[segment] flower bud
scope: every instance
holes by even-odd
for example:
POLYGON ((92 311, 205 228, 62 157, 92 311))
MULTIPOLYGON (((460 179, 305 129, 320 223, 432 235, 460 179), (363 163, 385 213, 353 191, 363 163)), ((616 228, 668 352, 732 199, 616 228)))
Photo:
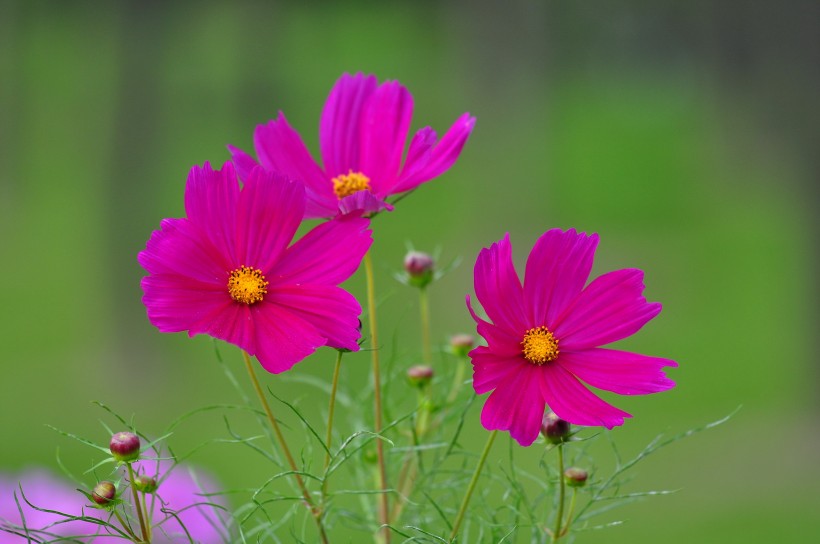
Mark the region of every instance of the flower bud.
POLYGON ((140 439, 136 434, 129 432, 118 432, 112 436, 110 443, 110 450, 114 458, 120 462, 130 462, 139 458, 140 448, 140 439))
POLYGON ((571 467, 564 472, 564 476, 565 482, 568 486, 573 487, 582 487, 585 485, 588 478, 588 474, 585 470, 575 467, 571 467))
POLYGON ((114 483, 110 481, 101 481, 93 489, 91 495, 92 500, 99 505, 103 506, 108 504, 116 498, 116 487, 114 483))
POLYGON ((411 386, 420 388, 424 387, 430 383, 433 377, 434 373, 433 369, 431 367, 422 365, 411 366, 407 371, 407 379, 411 386))
POLYGON ((411 251, 405 256, 404 263, 404 268, 408 276, 408 280, 410 284, 416 287, 424 287, 432 281, 434 272, 435 263, 433 258, 429 254, 415 251, 411 251))
POLYGON ((570 432, 570 423, 561 419, 553 412, 548 412, 544 417, 542 421, 541 432, 544 437, 550 442, 554 444, 558 444, 564 442, 568 439, 570 432))
POLYGON ((473 336, 466 334, 458 334, 450 337, 450 345, 452 353, 459 357, 466 357, 475 344, 475 339, 473 336))
POLYGON ((145 475, 137 475, 132 483, 137 490, 146 493, 153 493, 157 490, 158 486, 156 479, 152 477, 145 475))

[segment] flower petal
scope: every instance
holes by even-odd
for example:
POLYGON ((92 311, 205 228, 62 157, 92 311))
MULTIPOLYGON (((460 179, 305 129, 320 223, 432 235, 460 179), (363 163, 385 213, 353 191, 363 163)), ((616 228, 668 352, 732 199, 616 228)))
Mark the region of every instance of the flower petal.
POLYGON ((336 285, 346 280, 357 270, 364 255, 372 244, 372 232, 369 228, 369 219, 357 217, 342 217, 318 225, 290 247, 275 266, 269 279, 272 284, 282 283, 299 284, 315 284, 336 285))
POLYGON ((413 110, 413 98, 406 88, 396 81, 382 83, 369 98, 363 110, 361 125, 360 169, 370 178, 371 191, 377 196, 385 199, 388 190, 394 185, 399 170, 413 110))
POLYGON ((561 418, 575 425, 596 426, 603 426, 609 429, 623 424, 624 418, 631 417, 631 415, 607 403, 592 393, 585 387, 571 374, 559 364, 549 364, 541 367, 545 371, 540 374, 541 391, 548 406, 561 418))
POLYGON ((232 267, 229 257, 223 254, 214 247, 200 228, 186 219, 164 219, 160 225, 160 229, 153 232, 143 251, 138 254, 138 263, 151 274, 172 274, 190 278, 206 284, 227 286, 228 275, 232 267))
POLYGON ((277 304, 269 302, 267 299, 251 307, 253 311, 252 317, 256 331, 254 350, 248 352, 256 356, 262 366, 269 372, 276 374, 287 371, 317 349, 327 343, 327 339, 320 334, 312 324, 277 304))
POLYGON ((632 335, 661 311, 661 305, 657 303, 648 303, 642 295, 643 289, 643 271, 636 269, 624 269, 607 273, 597 278, 585 288, 577 298, 557 320, 557 324, 553 332, 560 340, 562 350, 578 351, 607 344, 632 335))
POLYGON ((372 75, 366 76, 358 72, 356 75, 343 74, 333 87, 323 109, 320 124, 320 148, 326 175, 331 178, 341 174, 346 174, 351 170, 355 172, 361 171, 359 159, 360 151, 361 118, 365 103, 375 91, 378 85, 377 78, 372 75))
POLYGON ((377 197, 369 191, 363 190, 344 197, 338 203, 338 210, 341 215, 355 214, 362 215, 371 215, 383 210, 389 211, 393 211, 394 207, 390 204, 377 197))
POLYGON ((231 145, 226 145, 231 155, 231 160, 238 176, 240 180, 244 181, 248 179, 252 170, 260 164, 250 155, 241 149, 240 149, 231 145))
POLYGON ((481 417, 482 425, 489 430, 508 430, 511 436, 523 446, 530 446, 538 436, 544 412, 545 403, 539 387, 539 376, 541 368, 531 365, 522 365, 519 370, 499 385, 488 398, 482 410, 481 417))
MULTIPOLYGON (((397 193, 410 190, 423 183, 440 175, 449 169, 458 158, 475 125, 476 119, 466 112, 460 117, 456 121, 438 143, 433 146, 424 163, 410 160, 410 153, 399 178, 399 182, 392 187, 390 193, 397 193)), ((417 133, 413 140, 419 139, 419 145, 429 140, 430 133, 421 134, 417 133)), ((421 158, 423 154, 417 154, 421 158)), ((432 133, 434 138, 436 133, 432 133)))
POLYGON ((474 284, 477 297, 485 312, 493 323, 510 331, 523 335, 527 327, 523 303, 523 291, 512 262, 511 248, 508 232, 499 242, 495 243, 489 248, 482 249, 478 256, 474 270, 474 284))
POLYGON ((303 185, 258 167, 254 169, 240 194, 237 213, 237 234, 235 267, 244 265, 260 269, 266 275, 277 261, 293 237, 303 217, 305 202, 303 185))
POLYGON ((498 355, 510 357, 520 356, 522 353, 521 338, 507 330, 496 326, 482 319, 476 314, 471 305, 471 300, 468 294, 466 300, 468 309, 471 315, 476 322, 477 326, 477 332, 487 341, 488 345, 492 352, 498 355))
POLYGON ((359 351, 358 341, 361 337, 359 316, 362 308, 353 296, 339 287, 322 285, 297 285, 278 286, 269 292, 267 300, 311 324, 319 334, 327 339, 327 345, 333 348, 341 348, 353 351, 359 351))
POLYGON ((536 242, 527 261, 524 285, 524 299, 529 311, 528 313, 533 323, 546 326, 552 331, 556 319, 581 292, 588 279, 593 263, 595 250, 598 243, 598 234, 588 236, 584 233, 576 233, 575 228, 565 232, 559 229, 552 229, 541 236, 536 242))
POLYGON ((491 347, 479 346, 471 351, 469 355, 471 359, 473 368, 473 388, 477 394, 485 393, 496 388, 513 374, 522 371, 522 365, 530 365, 517 354, 512 356, 496 353, 491 347))
POLYGON ((282 173, 290 178, 305 183, 307 203, 306 218, 327 217, 335 214, 337 207, 337 199, 330 180, 312 158, 298 133, 288 123, 284 114, 280 112, 277 119, 256 127, 254 134, 255 147, 261 164, 269 171, 282 173))
POLYGON ((172 274, 156 274, 142 278, 141 284, 144 294, 142 301, 146 308, 149 321, 162 332, 179 332, 189 330, 202 333, 202 328, 196 325, 201 322, 212 318, 216 315, 226 311, 228 306, 234 304, 227 291, 226 286, 221 287, 196 281, 190 278, 172 274))
POLYGON ((662 369, 668 366, 674 367, 678 364, 672 360, 616 350, 598 348, 574 352, 562 352, 556 362, 583 381, 594 387, 624 395, 637 395, 653 393, 671 389, 676 383, 667 377, 662 369))
POLYGON ((185 204, 186 214, 190 222, 198 226, 216 248, 231 261, 235 261, 236 207, 240 192, 239 183, 233 165, 228 161, 221 170, 214 171, 207 162, 201 167, 194 166, 189 173, 185 191, 185 204))

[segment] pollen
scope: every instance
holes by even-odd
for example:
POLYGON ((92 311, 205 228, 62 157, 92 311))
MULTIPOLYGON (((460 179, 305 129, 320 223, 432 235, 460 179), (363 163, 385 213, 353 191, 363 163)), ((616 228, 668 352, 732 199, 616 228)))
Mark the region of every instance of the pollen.
POLYGON ((370 190, 370 179, 360 172, 353 172, 351 169, 348 174, 342 174, 332 179, 333 185, 333 189, 336 195, 340 200, 359 191, 370 190))
POLYGON ((558 341, 550 331, 544 325, 536 328, 532 328, 526 331, 523 341, 521 342, 524 358, 534 364, 539 366, 555 360, 559 356, 558 341))
POLYGON ((232 299, 238 302, 251 305, 262 300, 267 293, 267 288, 268 284, 261 270, 249 267, 243 265, 230 273, 228 284, 228 290, 232 299))

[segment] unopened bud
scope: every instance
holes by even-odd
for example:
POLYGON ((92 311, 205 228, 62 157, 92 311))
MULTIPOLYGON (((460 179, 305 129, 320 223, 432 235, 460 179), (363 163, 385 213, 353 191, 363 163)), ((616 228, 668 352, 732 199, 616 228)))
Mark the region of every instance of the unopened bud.
POLYGON ((570 423, 560 418, 553 412, 548 412, 544 417, 542 421, 541 432, 544 437, 550 442, 554 444, 558 444, 566 441, 570 433, 570 423))
POLYGON ((567 485, 571 487, 582 487, 585 485, 588 478, 588 473, 584 470, 576 467, 572 467, 567 469, 564 473, 564 478, 567 485))
POLYGON ((435 261, 429 254, 415 251, 411 251, 405 256, 404 263, 404 268, 408 276, 408 280, 410 284, 416 287, 424 287, 432 281, 434 273, 435 261))
POLYGON ((110 450, 113 456, 117 461, 124 462, 130 462, 139 458, 140 448, 140 439, 136 434, 129 432, 118 432, 112 436, 110 443, 110 450))
POLYGON ((410 367, 407 372, 407 378, 410 385, 420 388, 429 384, 433 378, 434 372, 431 367, 422 365, 415 365, 417 366, 410 367))
POLYGON ((142 492, 151 494, 157 490, 158 486, 156 479, 152 477, 145 475, 137 475, 132 483, 137 490, 142 492))
POLYGON ((473 336, 466 334, 458 334, 450 337, 450 346, 453 354, 459 357, 466 357, 475 344, 475 339, 473 336))
POLYGON ((108 504, 116 498, 116 487, 112 481, 101 481, 93 489, 91 495, 92 500, 96 503, 103 506, 108 504))

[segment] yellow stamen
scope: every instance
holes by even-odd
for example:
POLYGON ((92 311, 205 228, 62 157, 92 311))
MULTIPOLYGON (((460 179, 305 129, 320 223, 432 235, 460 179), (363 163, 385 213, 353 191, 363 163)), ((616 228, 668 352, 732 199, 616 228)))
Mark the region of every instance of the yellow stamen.
POLYGON ((230 273, 228 284, 228 291, 233 300, 244 304, 251 305, 262 300, 267 291, 266 287, 268 283, 260 270, 249 267, 243 265, 239 268, 234 270, 230 273))
POLYGON ((539 366, 556 359, 559 355, 558 344, 558 340, 544 325, 536 328, 532 328, 526 331, 523 341, 521 343, 523 347, 522 352, 525 358, 532 363, 539 366))
POLYGON ((345 197, 360 191, 370 190, 370 179, 360 172, 354 172, 350 169, 348 174, 342 174, 332 179, 333 185, 333 189, 336 195, 340 200, 345 197))

